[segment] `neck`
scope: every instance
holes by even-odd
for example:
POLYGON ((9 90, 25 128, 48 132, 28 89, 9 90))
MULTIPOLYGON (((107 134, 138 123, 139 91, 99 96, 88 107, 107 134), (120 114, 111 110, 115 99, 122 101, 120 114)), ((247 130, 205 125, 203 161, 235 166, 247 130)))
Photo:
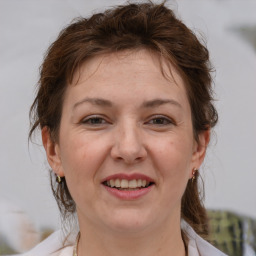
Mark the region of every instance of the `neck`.
POLYGON ((118 232, 110 230, 100 230, 96 227, 87 224, 85 225, 79 221, 81 235, 78 247, 78 256, 120 256, 118 255, 127 256, 131 255, 136 256, 146 255, 149 256, 173 256, 171 255, 180 256, 185 256, 185 249, 180 227, 180 220, 173 223, 165 223, 164 227, 159 227, 153 230, 146 229, 139 232, 118 232))

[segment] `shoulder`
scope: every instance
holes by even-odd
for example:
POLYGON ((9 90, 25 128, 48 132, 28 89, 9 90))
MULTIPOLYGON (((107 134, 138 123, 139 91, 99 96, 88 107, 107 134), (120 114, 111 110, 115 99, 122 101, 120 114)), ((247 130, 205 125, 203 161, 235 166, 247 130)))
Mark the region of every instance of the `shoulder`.
POLYGON ((187 222, 182 221, 182 228, 186 233, 189 239, 188 246, 188 251, 189 256, 228 256, 213 246, 202 238, 193 230, 191 226, 186 223, 187 222))
MULTIPOLYGON (((68 256, 72 255, 73 246, 75 242, 75 234, 70 234, 66 239, 61 231, 56 231, 50 236, 31 250, 23 254, 17 255, 15 256, 36 256, 34 255, 41 256, 68 256)), ((217 249, 198 235, 196 233, 186 222, 182 221, 182 228, 186 233, 189 239, 188 248, 189 256, 228 256, 217 249)))
POLYGON ((23 254, 15 255, 12 256, 36 256, 34 255, 41 256, 68 256, 72 255, 73 246, 75 242, 75 235, 73 234, 68 235, 66 238, 62 232, 63 231, 56 231, 46 239, 40 243, 35 247, 29 251, 23 254))

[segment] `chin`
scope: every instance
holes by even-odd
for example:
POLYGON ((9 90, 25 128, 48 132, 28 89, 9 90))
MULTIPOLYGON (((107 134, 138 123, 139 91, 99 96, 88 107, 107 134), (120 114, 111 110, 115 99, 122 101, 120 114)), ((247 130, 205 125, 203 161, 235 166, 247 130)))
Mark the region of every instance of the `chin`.
POLYGON ((149 216, 141 211, 134 209, 124 209, 123 211, 121 210, 117 212, 111 212, 108 224, 106 222, 106 218, 105 220, 105 224, 106 224, 114 231, 120 232, 133 233, 140 232, 146 229, 150 226, 150 224, 154 223, 153 216, 149 216))

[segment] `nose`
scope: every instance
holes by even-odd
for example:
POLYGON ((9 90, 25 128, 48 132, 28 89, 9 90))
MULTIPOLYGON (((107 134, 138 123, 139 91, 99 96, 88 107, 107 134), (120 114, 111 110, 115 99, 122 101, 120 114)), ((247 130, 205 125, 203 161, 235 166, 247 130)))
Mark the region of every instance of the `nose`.
POLYGON ((111 156, 114 160, 118 161, 122 161, 127 164, 132 164, 140 162, 144 160, 147 156, 147 151, 143 142, 143 138, 141 128, 136 125, 137 124, 129 123, 131 124, 126 123, 118 126, 114 135, 114 144, 111 150, 111 156))

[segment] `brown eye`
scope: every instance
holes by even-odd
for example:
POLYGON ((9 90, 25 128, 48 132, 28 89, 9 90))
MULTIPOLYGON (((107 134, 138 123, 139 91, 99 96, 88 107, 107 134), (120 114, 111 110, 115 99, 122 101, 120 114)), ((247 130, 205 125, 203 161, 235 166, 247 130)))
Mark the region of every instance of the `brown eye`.
POLYGON ((98 125, 105 124, 108 122, 102 118, 97 116, 92 116, 94 117, 88 117, 82 120, 83 125, 84 124, 93 125, 98 125))
POLYGON ((148 124, 157 125, 165 125, 174 124, 174 122, 170 119, 166 117, 161 116, 157 117, 159 116, 155 117, 149 120, 148 123, 148 124))
POLYGON ((170 121, 164 118, 154 118, 156 119, 152 119, 152 123, 155 124, 160 125, 169 124, 170 122, 170 121))

